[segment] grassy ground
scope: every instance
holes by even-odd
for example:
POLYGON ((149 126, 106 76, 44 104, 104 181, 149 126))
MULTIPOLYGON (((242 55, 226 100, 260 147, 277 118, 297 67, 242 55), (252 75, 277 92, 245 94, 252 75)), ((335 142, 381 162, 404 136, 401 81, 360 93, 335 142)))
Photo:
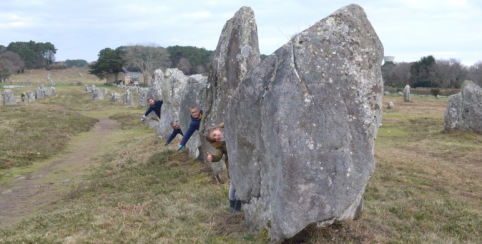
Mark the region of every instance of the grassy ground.
MULTIPOLYGON (((82 86, 84 83, 90 85, 95 84, 96 86, 104 84, 107 80, 100 80, 94 75, 89 74, 87 69, 79 69, 69 68, 64 70, 45 70, 41 69, 31 70, 25 70, 23 74, 15 74, 11 77, 13 85, 19 85, 24 84, 25 80, 28 80, 25 84, 34 84, 36 87, 42 84, 50 86, 50 83, 47 79, 48 74, 50 73, 50 78, 58 85, 74 85, 78 82, 82 83, 82 86), (79 71, 82 75, 82 77, 79 75, 79 71)), ((9 81, 4 83, 0 83, 0 85, 10 85, 9 81)))
MULTIPOLYGON (((25 243, 263 243, 270 243, 264 231, 249 231, 244 224, 242 214, 230 215, 227 203, 228 184, 220 185, 202 163, 188 159, 186 154, 174 152, 176 141, 166 148, 142 124, 131 122, 139 119, 135 108, 125 110, 110 104, 87 100, 73 91, 71 97, 57 98, 46 101, 42 105, 55 107, 67 99, 72 102, 61 106, 67 110, 87 116, 96 117, 107 114, 120 123, 123 130, 117 143, 107 152, 97 159, 97 165, 84 182, 73 186, 56 205, 55 210, 41 212, 13 226, 0 230, 0 242, 25 243)), ((384 107, 392 100, 396 109, 384 111, 383 125, 379 129, 375 151, 376 169, 366 188, 365 207, 360 220, 337 223, 331 227, 320 229, 309 226, 298 239, 307 243, 477 243, 481 241, 482 219, 482 135, 464 132, 449 134, 443 134, 443 115, 448 99, 441 99, 413 97, 414 103, 404 103, 402 96, 385 96, 384 107)))

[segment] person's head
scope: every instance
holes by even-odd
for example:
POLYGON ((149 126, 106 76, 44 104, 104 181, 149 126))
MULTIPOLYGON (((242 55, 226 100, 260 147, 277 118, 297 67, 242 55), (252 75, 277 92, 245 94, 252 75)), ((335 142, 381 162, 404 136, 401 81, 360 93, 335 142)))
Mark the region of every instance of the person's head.
POLYGON ((173 129, 180 129, 180 123, 179 125, 178 121, 173 121, 170 123, 173 129))
POLYGON ((196 106, 191 106, 190 111, 192 117, 195 118, 199 118, 200 112, 199 108, 196 106))
POLYGON ((153 98, 148 98, 148 100, 147 100, 150 105, 154 105, 155 102, 153 98))
POLYGON ((207 129, 206 140, 211 143, 217 142, 223 139, 223 134, 220 127, 211 127, 207 129))

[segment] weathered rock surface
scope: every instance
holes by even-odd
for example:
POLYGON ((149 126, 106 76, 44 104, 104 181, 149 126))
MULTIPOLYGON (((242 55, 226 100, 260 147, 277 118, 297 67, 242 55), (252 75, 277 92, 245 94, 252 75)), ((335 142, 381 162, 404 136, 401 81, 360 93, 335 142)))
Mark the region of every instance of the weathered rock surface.
POLYGON ((444 125, 446 133, 458 130, 464 130, 482 133, 482 89, 472 81, 464 81, 461 87, 461 92, 453 95, 449 96, 447 107, 444 117, 444 125))
POLYGON ((393 102, 389 102, 388 105, 387 109, 388 108, 389 109, 393 109, 394 107, 394 106, 393 102))
POLYGON ((349 5, 338 10, 334 13, 293 37, 291 41, 280 48, 248 73, 229 101, 225 115, 225 133, 229 159, 230 175, 238 196, 244 202, 243 209, 247 225, 252 229, 266 228, 274 241, 290 238, 310 224, 316 223, 320 226, 327 226, 335 221, 356 218, 362 209, 365 186, 375 168, 374 147, 378 127, 382 119, 382 108, 383 84, 380 67, 383 55, 383 46, 361 7, 357 5, 349 5))
POLYGON ((147 100, 147 98, 148 88, 139 88, 138 105, 140 107, 146 107, 148 103, 147 100))
POLYGON ((161 108, 161 119, 157 125, 156 129, 156 133, 159 138, 163 139, 167 139, 172 132, 171 121, 179 121, 179 113, 181 104, 181 100, 189 77, 184 75, 183 72, 176 68, 170 68, 166 69, 165 76, 163 80, 161 89, 163 100, 163 104, 161 108))
MULTIPOLYGON (((218 125, 224 121, 224 114, 228 99, 236 89, 241 81, 249 70, 256 66, 260 61, 260 53, 259 49, 257 27, 253 10, 248 7, 243 7, 237 11, 232 19, 228 20, 224 26, 215 51, 213 55, 213 59, 208 79, 208 85, 203 98, 204 102, 204 114, 202 124, 200 131, 201 135, 205 135, 207 128, 218 125)), ((224 160, 209 164, 220 182, 225 182, 228 178, 224 160)), ((215 149, 206 141, 204 136, 201 136, 201 151, 203 155, 207 152, 214 153, 215 149)))
POLYGON ((407 102, 412 102, 412 100, 410 98, 410 86, 408 85, 407 84, 404 88, 403 94, 404 98, 404 101, 407 102))
MULTIPOLYGON (((163 100, 162 93, 162 85, 164 81, 164 75, 161 69, 157 69, 154 73, 154 79, 152 79, 152 80, 147 93, 147 99, 152 98, 155 100, 163 100)), ((157 115, 153 112, 151 112, 146 118, 145 122, 147 127, 155 130, 159 122, 157 119, 157 115)), ((147 107, 149 105, 146 100, 147 107)), ((162 112, 161 115, 162 117, 162 112)))
POLYGON ((100 89, 96 88, 93 86, 92 90, 93 100, 103 100, 104 98, 104 92, 100 89))
POLYGON ((404 95, 401 91, 397 93, 399 94, 398 95, 404 96, 402 95, 404 95))
POLYGON ((120 102, 121 98, 120 99, 120 94, 116 92, 112 92, 114 93, 111 93, 110 100, 112 102, 120 102))
POLYGON ((87 84, 84 84, 84 90, 87 92, 92 92, 92 88, 89 88, 87 84))
MULTIPOLYGON (((190 76, 186 85, 181 101, 179 115, 179 121, 181 128, 181 130, 185 133, 189 127, 191 120, 190 107, 196 105, 202 110, 204 106, 202 98, 206 88, 207 77, 198 74, 190 76)), ((200 138, 199 131, 195 131, 187 143, 186 146, 189 152, 189 156, 195 158, 201 158, 205 155, 200 154, 201 141, 200 138)))
POLYGON ((4 95, 5 105, 16 105, 16 101, 14 92, 8 89, 5 89, 4 91, 4 95))
POLYGON ((124 93, 123 98, 123 104, 126 105, 134 105, 133 97, 132 93, 128 90, 124 93))
POLYGON ((29 90, 27 92, 28 102, 34 102, 35 100, 35 93, 34 93, 29 90))

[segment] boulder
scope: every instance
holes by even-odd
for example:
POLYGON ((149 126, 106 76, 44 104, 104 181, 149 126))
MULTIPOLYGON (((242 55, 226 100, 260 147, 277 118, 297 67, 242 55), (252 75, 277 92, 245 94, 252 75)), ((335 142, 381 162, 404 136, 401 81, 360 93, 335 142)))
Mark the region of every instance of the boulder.
POLYGON ((389 109, 393 109, 394 107, 394 106, 393 102, 389 102, 388 105, 387 109, 388 108, 389 109))
POLYGON ((56 88, 52 86, 50 89, 50 92, 53 96, 56 92, 56 88))
POLYGON ((156 129, 156 133, 159 138, 166 140, 171 134, 173 130, 170 124, 172 120, 173 121, 179 121, 179 114, 182 96, 187 83, 189 77, 184 75, 183 72, 176 68, 170 68, 166 69, 165 76, 162 83, 162 88, 161 88, 163 100, 163 104, 161 108, 161 119, 157 125, 156 129))
POLYGON ((84 89, 85 91, 90 93, 91 91, 92 93, 92 88, 88 87, 88 85, 86 84, 84 84, 84 89))
POLYGON ((26 103, 28 100, 27 94, 24 92, 21 94, 21 99, 22 103, 26 103))
POLYGON ((123 103, 124 105, 128 105, 129 106, 134 105, 133 98, 133 97, 132 93, 128 90, 124 93, 123 98, 123 103))
POLYGON ((4 95, 5 105, 16 105, 16 101, 14 92, 8 89, 5 89, 4 91, 4 95))
POLYGON ((363 207, 363 198, 366 184, 375 169, 374 146, 378 128, 382 120, 382 110, 383 82, 381 74, 381 64, 383 56, 383 46, 361 7, 357 5, 349 5, 338 10, 334 13, 298 34, 248 73, 230 99, 225 114, 225 134, 229 159, 229 166, 231 181, 243 203, 243 209, 246 222, 250 229, 267 229, 272 241, 280 242, 286 238, 290 238, 309 225, 316 224, 321 227, 327 226, 337 221, 357 218, 363 207))
POLYGON ((389 94, 390 96, 390 92, 386 91, 385 90, 384 95, 388 96, 389 94))
MULTIPOLYGON (((191 120, 190 108, 195 105, 199 107, 202 111, 204 106, 202 98, 206 88, 207 77, 198 74, 190 76, 186 85, 181 101, 179 115, 179 121, 182 131, 186 132, 189 127, 191 120)), ((189 152, 189 156, 193 158, 202 158, 202 155, 200 153, 201 142, 199 132, 195 131, 187 143, 186 146, 189 152)))
POLYGON ((438 95, 437 94, 436 99, 439 99, 441 97, 438 95))
POLYGON ((472 131, 482 133, 482 89, 472 81, 464 81, 461 87, 461 92, 453 95, 449 96, 447 107, 444 117, 444 127, 446 132, 450 132, 458 130, 472 131))
POLYGON ((101 88, 99 89, 103 94, 103 96, 107 95, 107 88, 101 88))
MULTIPOLYGON (((203 98, 204 102, 204 112, 202 124, 200 130, 200 135, 205 135, 207 128, 218 125, 224 121, 224 115, 228 99, 234 92, 248 71, 257 65, 260 61, 260 53, 258 43, 258 38, 257 27, 254 13, 252 9, 248 7, 243 7, 235 13, 234 17, 227 21, 222 30, 216 49, 213 55, 213 59, 207 83, 208 85, 203 98)), ((224 160, 209 164, 220 182, 225 182, 228 178, 224 160)), ((214 153, 215 149, 207 141, 204 136, 201 136, 201 151, 203 155, 207 152, 214 153)))
POLYGON ((407 102, 412 102, 412 100, 410 98, 410 86, 408 85, 407 84, 404 88, 403 94, 404 98, 404 101, 407 102))
POLYGON ((121 98, 120 99, 120 94, 116 92, 112 92, 114 93, 111 93, 110 100, 112 102, 120 102, 121 98))
POLYGON ((404 95, 401 91, 396 94, 403 96, 404 95))
MULTIPOLYGON (((152 80, 147 93, 146 106, 149 106, 148 102, 147 104, 147 99, 152 98, 155 100, 163 100, 162 95, 162 84, 164 81, 164 75, 161 69, 157 69, 154 73, 154 79, 152 79, 152 80)), ((159 122, 157 119, 157 115, 153 112, 152 112, 147 116, 146 117, 146 125, 147 127, 155 130, 159 122)))

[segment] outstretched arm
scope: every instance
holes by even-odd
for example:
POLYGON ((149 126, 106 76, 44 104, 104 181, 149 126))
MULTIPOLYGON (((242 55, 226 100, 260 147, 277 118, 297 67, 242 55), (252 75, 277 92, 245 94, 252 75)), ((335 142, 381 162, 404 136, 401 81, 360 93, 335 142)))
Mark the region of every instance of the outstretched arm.
POLYGON ((171 134, 167 140, 167 142, 163 145, 167 146, 177 135, 177 134, 181 133, 182 136, 182 132, 179 130, 173 130, 172 134, 171 134))
POLYGON ((196 129, 195 130, 194 126, 190 126, 188 130, 185 135, 184 135, 182 139, 179 147, 178 150, 182 149, 182 147, 184 147, 196 129))

